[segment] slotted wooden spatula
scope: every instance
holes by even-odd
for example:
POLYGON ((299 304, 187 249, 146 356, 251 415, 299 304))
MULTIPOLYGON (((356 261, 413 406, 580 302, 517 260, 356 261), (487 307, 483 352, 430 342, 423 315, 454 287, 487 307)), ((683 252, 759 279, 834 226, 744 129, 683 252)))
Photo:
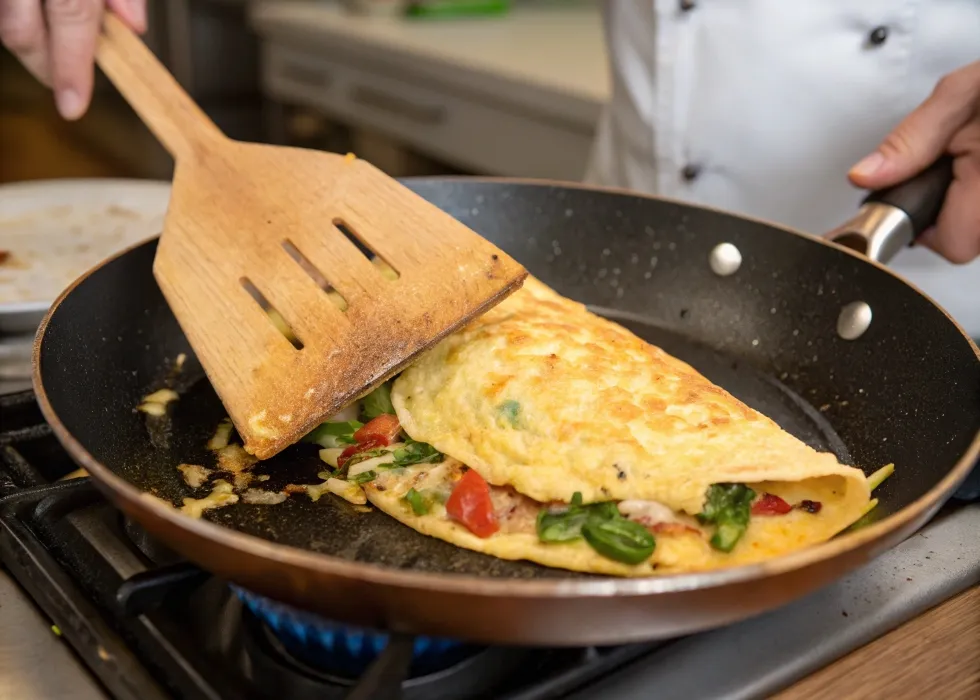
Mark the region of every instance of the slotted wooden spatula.
POLYGON ((249 451, 264 460, 293 443, 326 418, 402 369, 414 356, 497 303, 520 286, 527 273, 518 263, 474 232, 367 163, 346 155, 231 141, 220 132, 139 39, 115 15, 107 14, 97 53, 97 63, 176 160, 173 191, 153 269, 158 284, 249 451))

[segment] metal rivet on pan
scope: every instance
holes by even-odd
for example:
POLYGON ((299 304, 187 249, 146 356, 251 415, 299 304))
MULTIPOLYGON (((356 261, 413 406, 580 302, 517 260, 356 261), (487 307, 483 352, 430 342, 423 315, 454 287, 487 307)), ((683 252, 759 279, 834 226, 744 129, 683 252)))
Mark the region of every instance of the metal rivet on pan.
POLYGON ((712 250, 709 258, 711 269, 720 276, 728 276, 734 274, 739 268, 742 262, 742 257, 740 252, 733 244, 727 243, 720 243, 712 250))
POLYGON ((872 309, 866 302, 857 301, 848 304, 841 309, 837 324, 837 333, 844 340, 854 340, 860 337, 868 328, 872 320, 872 309))

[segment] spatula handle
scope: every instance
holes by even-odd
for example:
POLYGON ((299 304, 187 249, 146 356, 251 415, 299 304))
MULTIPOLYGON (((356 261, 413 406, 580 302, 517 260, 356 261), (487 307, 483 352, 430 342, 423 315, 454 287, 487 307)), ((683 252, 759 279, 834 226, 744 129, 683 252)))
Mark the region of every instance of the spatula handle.
POLYGON ((170 73, 157 59, 145 44, 113 13, 107 12, 104 19, 103 30, 96 52, 96 62, 158 139, 176 159, 191 157, 224 136, 215 125, 181 87, 170 73))

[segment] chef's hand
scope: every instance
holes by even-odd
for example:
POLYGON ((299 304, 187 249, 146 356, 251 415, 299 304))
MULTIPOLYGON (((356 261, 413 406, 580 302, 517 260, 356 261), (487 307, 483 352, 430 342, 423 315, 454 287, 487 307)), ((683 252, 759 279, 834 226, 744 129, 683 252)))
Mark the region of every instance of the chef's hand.
POLYGON ((940 81, 930 97, 908 116, 886 137, 877 150, 853 167, 848 176, 854 184, 867 189, 878 189, 896 184, 915 175, 946 152, 954 157, 954 178, 935 226, 923 234, 919 240, 954 263, 968 263, 980 254, 980 60, 949 74, 940 81))
POLYGON ((146 0, 0 0, 0 40, 41 82, 54 89, 57 109, 64 118, 71 120, 80 118, 88 107, 92 94, 94 78, 94 55, 103 13, 106 8, 114 12, 135 31, 142 33, 146 27, 146 0))

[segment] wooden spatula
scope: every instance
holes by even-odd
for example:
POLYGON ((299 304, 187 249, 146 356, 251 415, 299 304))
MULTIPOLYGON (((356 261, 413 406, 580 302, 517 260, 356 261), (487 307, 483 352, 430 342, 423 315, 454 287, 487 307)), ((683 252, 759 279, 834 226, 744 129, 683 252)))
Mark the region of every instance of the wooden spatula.
POLYGON ((323 152, 231 141, 222 134, 143 44, 117 17, 107 14, 96 56, 100 67, 176 160, 172 195, 153 269, 157 282, 249 451, 263 460, 298 440, 317 424, 400 370, 417 354, 505 298, 522 284, 527 272, 501 250, 364 161, 323 152))

